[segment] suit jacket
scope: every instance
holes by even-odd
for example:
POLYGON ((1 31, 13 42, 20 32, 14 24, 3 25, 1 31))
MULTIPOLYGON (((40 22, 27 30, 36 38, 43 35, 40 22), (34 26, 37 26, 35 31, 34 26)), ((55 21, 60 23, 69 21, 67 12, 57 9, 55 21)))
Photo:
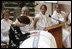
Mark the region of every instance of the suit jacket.
POLYGON ((10 37, 9 44, 9 48, 18 48, 20 44, 20 42, 25 40, 31 36, 27 36, 31 34, 30 33, 22 34, 22 33, 19 27, 14 25, 13 23, 10 27, 9 34, 9 39, 10 37))

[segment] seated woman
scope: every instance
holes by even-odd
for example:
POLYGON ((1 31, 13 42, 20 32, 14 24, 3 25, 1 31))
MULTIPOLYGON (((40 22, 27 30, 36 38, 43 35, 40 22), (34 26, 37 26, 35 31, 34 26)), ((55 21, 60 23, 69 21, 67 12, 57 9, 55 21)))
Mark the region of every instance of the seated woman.
POLYGON ((9 36, 10 40, 9 41, 9 48, 18 48, 19 45, 21 41, 23 41, 28 38, 30 37, 26 37, 31 34, 29 33, 22 34, 21 29, 20 31, 20 27, 24 27, 26 25, 30 23, 30 19, 27 17, 21 16, 16 19, 18 19, 17 23, 16 20, 10 27, 9 33, 10 31, 9 36))

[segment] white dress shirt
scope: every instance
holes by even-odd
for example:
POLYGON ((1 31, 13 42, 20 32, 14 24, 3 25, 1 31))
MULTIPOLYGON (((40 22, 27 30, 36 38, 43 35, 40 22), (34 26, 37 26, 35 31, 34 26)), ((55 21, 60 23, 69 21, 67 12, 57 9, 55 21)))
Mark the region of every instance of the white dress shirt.
POLYGON ((48 27, 47 19, 45 15, 44 16, 41 12, 35 16, 35 18, 39 18, 39 19, 36 25, 37 26, 36 29, 41 30, 43 30, 44 27, 48 27))

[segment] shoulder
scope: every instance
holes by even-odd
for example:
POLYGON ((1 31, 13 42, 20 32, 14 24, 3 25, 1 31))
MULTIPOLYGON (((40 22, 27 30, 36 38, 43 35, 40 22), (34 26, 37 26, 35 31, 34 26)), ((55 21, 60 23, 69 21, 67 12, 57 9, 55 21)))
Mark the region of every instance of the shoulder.
POLYGON ((65 12, 63 11, 60 12, 63 14, 65 14, 65 12))
POLYGON ((36 16, 40 16, 40 14, 36 14, 36 16))
POLYGON ((4 23, 4 19, 2 19, 1 22, 2 25, 4 23))
POLYGON ((20 28, 18 27, 13 24, 11 24, 10 28, 10 32, 13 31, 17 30, 18 29, 20 28))
POLYGON ((54 17, 58 16, 57 15, 56 9, 51 16, 54 17))
POLYGON ((57 14, 56 9, 53 13, 53 14, 57 14))
POLYGON ((36 14, 35 18, 39 18, 41 15, 40 14, 36 14))
POLYGON ((8 21, 11 25, 13 22, 13 21, 9 19, 8 21))
POLYGON ((5 20, 3 19, 0 21, 3 22, 5 20))

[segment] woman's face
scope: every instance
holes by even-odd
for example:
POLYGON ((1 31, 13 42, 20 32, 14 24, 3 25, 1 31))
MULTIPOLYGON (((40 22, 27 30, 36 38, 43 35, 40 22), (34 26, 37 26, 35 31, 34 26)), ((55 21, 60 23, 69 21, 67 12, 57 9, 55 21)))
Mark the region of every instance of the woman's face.
POLYGON ((10 14, 9 13, 5 13, 4 15, 4 19, 8 20, 10 16, 10 14))
POLYGON ((43 14, 47 13, 46 12, 46 10, 44 6, 43 5, 41 9, 40 9, 43 14))
POLYGON ((23 10, 22 13, 23 16, 28 16, 29 14, 29 10, 27 9, 25 10, 23 10))

